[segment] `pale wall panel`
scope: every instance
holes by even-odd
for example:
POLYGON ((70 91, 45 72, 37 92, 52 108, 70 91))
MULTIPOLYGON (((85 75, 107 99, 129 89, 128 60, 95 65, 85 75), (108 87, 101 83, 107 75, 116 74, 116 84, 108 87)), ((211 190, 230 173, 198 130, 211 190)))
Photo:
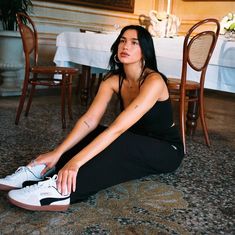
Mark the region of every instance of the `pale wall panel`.
POLYGON ((173 4, 172 8, 173 14, 174 14, 180 17, 181 21, 181 26, 179 31, 182 35, 183 34, 195 23, 200 20, 211 17, 211 18, 215 18, 219 20, 221 20, 223 16, 227 14, 229 12, 235 12, 235 1, 197 1, 173 0, 173 4))
POLYGON ((35 21, 38 25, 39 31, 44 32, 53 32, 57 33, 64 30, 68 30, 72 29, 77 30, 80 28, 94 30, 114 30, 114 24, 118 24, 122 27, 128 24, 139 24, 139 15, 142 14, 148 15, 148 12, 155 7, 155 0, 148 0, 144 1, 140 0, 135 0, 135 6, 134 13, 127 13, 115 11, 106 10, 102 9, 96 9, 65 4, 61 4, 39 1, 33 1, 34 5, 34 11, 32 15, 35 21))

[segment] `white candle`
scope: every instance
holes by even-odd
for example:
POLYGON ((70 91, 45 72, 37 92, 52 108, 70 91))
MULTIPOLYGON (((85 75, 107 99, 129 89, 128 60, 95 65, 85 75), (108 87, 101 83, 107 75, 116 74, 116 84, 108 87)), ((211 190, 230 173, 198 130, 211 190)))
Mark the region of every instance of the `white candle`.
POLYGON ((171 0, 168 0, 167 5, 167 15, 170 15, 170 10, 171 4, 171 0))

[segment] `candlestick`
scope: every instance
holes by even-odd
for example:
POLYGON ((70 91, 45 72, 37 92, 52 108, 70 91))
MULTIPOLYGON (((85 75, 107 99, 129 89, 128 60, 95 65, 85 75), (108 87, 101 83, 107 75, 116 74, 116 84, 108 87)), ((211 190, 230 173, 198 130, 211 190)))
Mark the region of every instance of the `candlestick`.
POLYGON ((171 0, 168 0, 167 5, 167 15, 170 15, 170 10, 171 4, 171 0))

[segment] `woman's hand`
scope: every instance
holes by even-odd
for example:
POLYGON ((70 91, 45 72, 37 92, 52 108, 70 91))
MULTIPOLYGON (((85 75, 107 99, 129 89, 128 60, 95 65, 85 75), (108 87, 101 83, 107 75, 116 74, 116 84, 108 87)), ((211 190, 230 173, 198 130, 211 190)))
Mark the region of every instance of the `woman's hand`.
POLYGON ((42 164, 44 164, 47 166, 42 170, 41 175, 44 175, 46 172, 54 167, 58 161, 61 155, 55 150, 48 152, 40 155, 35 159, 31 161, 28 165, 31 166, 42 164))
POLYGON ((71 192, 75 192, 76 188, 76 183, 77 175, 79 168, 79 167, 77 163, 74 159, 72 159, 58 172, 57 187, 58 191, 63 195, 67 195, 71 193, 71 192))

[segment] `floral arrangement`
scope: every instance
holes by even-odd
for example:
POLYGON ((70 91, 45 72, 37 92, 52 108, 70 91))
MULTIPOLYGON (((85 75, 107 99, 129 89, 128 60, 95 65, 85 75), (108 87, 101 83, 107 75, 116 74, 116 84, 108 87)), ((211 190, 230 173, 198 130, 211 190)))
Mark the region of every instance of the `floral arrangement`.
POLYGON ((220 33, 223 34, 225 34, 227 32, 231 32, 231 31, 235 32, 235 13, 229 13, 225 16, 224 16, 220 23, 221 27, 220 33))

